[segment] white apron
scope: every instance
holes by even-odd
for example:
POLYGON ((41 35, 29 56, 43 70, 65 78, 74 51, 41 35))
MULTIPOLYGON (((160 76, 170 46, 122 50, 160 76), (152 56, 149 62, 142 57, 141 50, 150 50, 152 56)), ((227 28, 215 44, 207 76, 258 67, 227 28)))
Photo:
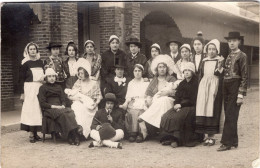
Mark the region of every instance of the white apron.
POLYGON ((24 85, 24 100, 22 108, 21 117, 21 123, 26 125, 33 126, 41 126, 42 124, 42 113, 37 96, 39 91, 39 89, 42 84, 43 83, 37 82, 25 82, 24 85))

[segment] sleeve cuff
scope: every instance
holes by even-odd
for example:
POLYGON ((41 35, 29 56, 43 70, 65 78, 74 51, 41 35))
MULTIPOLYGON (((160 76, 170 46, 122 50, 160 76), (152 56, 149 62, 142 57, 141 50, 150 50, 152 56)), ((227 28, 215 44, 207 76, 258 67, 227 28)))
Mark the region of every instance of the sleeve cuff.
POLYGON ((236 97, 241 98, 243 99, 244 96, 242 94, 238 94, 239 95, 236 97))

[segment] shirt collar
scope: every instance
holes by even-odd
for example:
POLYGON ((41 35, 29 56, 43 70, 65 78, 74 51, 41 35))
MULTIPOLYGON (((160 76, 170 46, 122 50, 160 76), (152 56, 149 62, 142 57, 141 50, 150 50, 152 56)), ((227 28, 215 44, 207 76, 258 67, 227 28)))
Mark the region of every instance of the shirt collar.
POLYGON ((171 52, 171 56, 174 58, 176 58, 178 56, 178 52, 174 54, 171 52))
POLYGON ((240 49, 235 50, 237 51, 233 51, 230 53, 236 53, 240 52, 240 49))

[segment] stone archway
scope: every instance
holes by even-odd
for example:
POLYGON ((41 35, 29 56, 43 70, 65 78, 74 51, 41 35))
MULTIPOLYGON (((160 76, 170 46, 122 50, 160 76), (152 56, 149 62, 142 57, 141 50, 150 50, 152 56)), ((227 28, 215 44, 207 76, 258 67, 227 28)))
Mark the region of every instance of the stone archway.
POLYGON ((172 38, 176 38, 181 39, 182 35, 178 27, 175 22, 171 16, 164 12, 160 11, 152 11, 143 18, 140 25, 140 39, 143 45, 143 47, 141 51, 143 53, 148 57, 146 58, 150 58, 150 49, 149 51, 150 46, 154 43, 158 43, 160 46, 163 54, 165 54, 169 52, 169 48, 165 45, 168 40, 172 38))

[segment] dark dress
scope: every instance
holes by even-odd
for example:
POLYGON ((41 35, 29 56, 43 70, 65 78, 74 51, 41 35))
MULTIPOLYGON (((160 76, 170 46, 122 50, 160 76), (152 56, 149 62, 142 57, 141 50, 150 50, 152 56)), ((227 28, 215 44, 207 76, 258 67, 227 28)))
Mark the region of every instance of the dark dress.
MULTIPOLYGON (((215 134, 219 133, 219 129, 220 117, 222 109, 222 93, 223 73, 221 73, 218 71, 216 71, 217 69, 218 60, 214 59, 216 60, 207 60, 202 62, 200 72, 201 70, 199 77, 200 81, 203 78, 204 74, 205 71, 209 71, 209 69, 205 69, 204 66, 207 61, 216 61, 216 65, 214 69, 215 69, 214 74, 217 78, 218 76, 218 89, 214 102, 213 115, 212 117, 202 116, 196 116, 196 132, 200 133, 209 134, 215 134)), ((204 81, 200 83, 203 87, 202 91, 203 93, 205 89, 209 90, 209 88, 205 88, 204 85, 204 81)), ((198 106, 200 104, 199 101, 200 100, 199 97, 197 102, 198 106)), ((209 82, 208 86, 212 85, 209 82)))
MULTIPOLYGON (((139 52, 133 59, 133 57, 131 53, 127 54, 126 59, 126 70, 127 68, 126 72, 127 70, 126 74, 128 74, 128 78, 129 76, 132 80, 134 77, 133 71, 134 69, 134 65, 137 64, 141 64, 144 68, 145 66, 145 65, 147 61, 147 60, 146 56, 142 54, 139 52)), ((147 73, 146 70, 144 70, 143 75, 143 77, 147 77, 147 73)))
POLYGON ((160 127, 161 131, 165 134, 171 135, 175 138, 177 138, 179 146, 180 145, 184 145, 197 139, 197 136, 195 132, 195 118, 196 102, 198 87, 198 83, 197 79, 194 75, 191 80, 188 82, 184 80, 180 83, 175 94, 175 100, 174 105, 179 104, 181 104, 181 108, 180 111, 176 112, 173 107, 172 109, 171 109, 162 116, 160 127))
POLYGON ((191 62, 193 62, 195 66, 195 73, 197 77, 198 77, 201 71, 202 61, 206 56, 206 55, 202 53, 201 56, 201 58, 199 62, 199 67, 197 67, 195 60, 195 56, 197 55, 193 53, 191 58, 191 62))
MULTIPOLYGON (((72 89, 72 88, 74 84, 77 80, 78 79, 77 76, 72 76, 70 73, 68 61, 69 61, 69 57, 64 61, 63 62, 64 71, 67 77, 66 79, 65 86, 67 88, 72 89)), ((79 59, 75 58, 77 62, 77 60, 79 59)))
POLYGON ((51 105, 64 105, 65 107, 65 94, 60 85, 55 83, 54 84, 46 83, 40 87, 38 97, 40 105, 43 111, 43 116, 47 117, 55 121, 55 123, 51 122, 51 120, 48 120, 47 124, 47 132, 52 133, 50 132, 56 131, 60 131, 63 138, 67 139, 69 132, 78 127, 77 123, 75 119, 75 115, 73 111, 69 108, 60 109, 52 108, 51 109, 51 105))

